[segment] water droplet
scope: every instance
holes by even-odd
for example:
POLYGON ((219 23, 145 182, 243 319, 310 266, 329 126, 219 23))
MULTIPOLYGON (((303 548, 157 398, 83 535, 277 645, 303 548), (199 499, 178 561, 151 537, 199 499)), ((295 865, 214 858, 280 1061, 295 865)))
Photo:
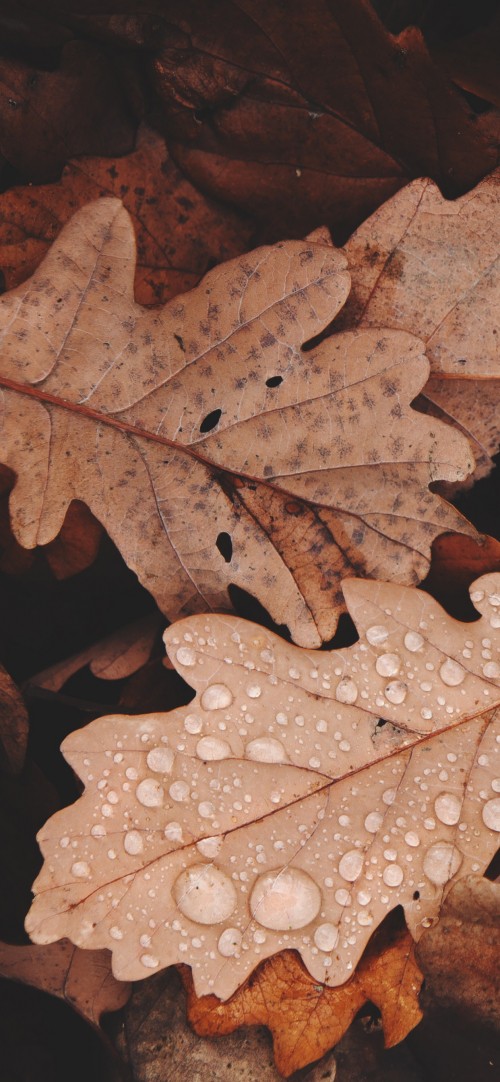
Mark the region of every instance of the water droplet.
POLYGON ((70 839, 69 836, 62 836, 59 842, 60 847, 64 849, 68 847, 70 843, 70 839))
POLYGON ((233 695, 229 688, 223 684, 212 684, 203 693, 200 700, 202 708, 208 711, 223 709, 229 707, 233 700, 233 695))
POLYGON ((325 923, 318 926, 314 933, 314 943, 321 951, 331 951, 336 947, 339 937, 339 931, 337 927, 330 923, 325 923))
POLYGON ((430 847, 425 855, 423 865, 423 870, 427 878, 433 883, 437 885, 442 885, 447 882, 456 874, 462 863, 462 855, 455 846, 450 843, 444 841, 435 843, 430 847))
POLYGON ((218 943, 218 952, 224 957, 232 957, 238 954, 241 948, 242 938, 241 932, 235 928, 226 928, 219 938, 218 943))
POLYGON ((417 847, 420 843, 420 839, 417 833, 412 831, 408 831, 404 837, 406 844, 412 847, 417 847))
POLYGON ((170 785, 169 794, 172 799, 177 802, 181 802, 187 800, 189 796, 189 786, 185 781, 179 780, 170 785))
POLYGON ((388 683, 384 690, 384 695, 388 701, 394 704, 399 704, 403 702, 407 693, 407 687, 403 682, 396 680, 388 683))
POLYGON ((366 636, 367 641, 372 645, 380 645, 387 640, 389 632, 383 625, 375 625, 367 629, 366 636))
POLYGON ((461 811, 461 802, 455 794, 444 792, 438 795, 434 802, 434 809, 437 817, 443 824, 450 825, 454 825, 459 822, 461 811))
POLYGON ((140 960, 143 966, 150 969, 156 969, 159 965, 159 960, 157 957, 147 953, 141 954, 140 960))
POLYGON ((155 747, 148 752, 146 761, 149 768, 154 772, 165 774, 170 772, 172 768, 174 760, 174 753, 170 748, 164 747, 155 747))
POLYGON ((71 873, 75 878, 79 878, 86 879, 90 877, 90 867, 88 863, 84 861, 78 861, 73 863, 71 867, 71 873))
POLYGON ((397 887, 402 883, 404 876, 402 868, 399 865, 392 863, 387 865, 383 872, 383 880, 386 885, 392 887, 397 887))
POLYGON ((196 662, 196 653, 194 649, 189 647, 180 647, 176 652, 176 659, 179 664, 186 667, 194 666, 196 662))
POLYGON ((164 790, 159 781, 151 778, 147 778, 140 782, 136 789, 136 798, 143 806, 150 807, 158 807, 163 804, 164 794, 164 790))
POLYGON ((116 940, 120 940, 123 939, 123 932, 117 925, 110 927, 109 931, 110 937, 116 940))
POLYGON ((423 646, 425 641, 422 635, 414 631, 408 631, 405 636, 404 641, 405 648, 411 652, 416 652, 423 646))
POLYGON ((340 906, 344 907, 351 904, 351 896, 348 890, 344 888, 340 888, 335 891, 335 900, 340 906))
POLYGON ((340 860, 339 865, 339 872, 342 877, 350 882, 354 882, 360 875, 363 867, 363 855, 358 850, 354 849, 345 853, 340 860))
POLYGON ((495 798, 487 801, 482 810, 482 817, 485 824, 488 828, 496 832, 500 831, 500 798, 495 798))
POLYGON ((128 832, 124 835, 123 843, 125 851, 130 855, 136 855, 142 852, 144 847, 142 835, 137 831, 133 830, 128 832))
POLYGON ((97 824, 92 827, 90 832, 92 836, 97 837, 104 837, 106 834, 106 829, 101 824, 97 824))
POLYGON ((271 737, 262 737, 251 741, 246 745, 245 750, 246 757, 255 761, 273 763, 283 763, 287 761, 286 751, 282 743, 271 737))
POLYGON ((441 679, 446 686, 457 686, 461 684, 465 678, 466 672, 459 663, 450 658, 447 658, 440 667, 439 674, 441 679))
POLYGON ((489 661, 484 665, 483 670, 483 675, 487 678, 492 679, 496 679, 500 678, 500 665, 493 661, 489 661))
POLYGON ((196 749, 196 753, 199 758, 205 761, 213 761, 225 759, 231 756, 231 746, 225 741, 216 737, 208 736, 200 739, 197 744, 196 749))
POLYGON ((166 838, 170 841, 175 842, 182 842, 182 829, 181 824, 175 821, 172 821, 165 826, 164 830, 164 834, 166 838))
POLYGON ((393 787, 384 791, 382 795, 383 802, 387 805, 392 805, 395 799, 396 795, 396 791, 393 787))
POLYGON ((199 716, 192 714, 188 714, 184 720, 184 727, 187 732, 193 735, 197 734, 202 731, 203 725, 202 719, 199 716))
POLYGON ((213 803, 209 801, 201 801, 198 806, 198 814, 203 818, 212 818, 215 814, 215 807, 213 803))
POLYGON ((375 667, 378 674, 382 676, 391 676, 395 675, 399 672, 401 664, 400 659, 397 654, 389 653, 380 655, 377 659, 375 667))
POLYGON ((246 694, 251 698, 259 698, 262 693, 262 688, 258 685, 251 685, 246 689, 246 694))
POLYGON ((364 826, 367 831, 374 834, 378 831, 383 821, 383 816, 378 812, 369 812, 364 821, 364 826))
POLYGON ((254 886, 250 899, 250 909, 253 917, 263 926, 270 929, 280 931, 303 928, 316 918, 321 906, 321 893, 318 886, 307 873, 298 868, 289 867, 284 869, 277 869, 258 878, 254 886))
POLYGON ((208 925, 220 923, 228 919, 236 907, 237 899, 235 887, 229 877, 219 869, 210 864, 196 864, 184 871, 175 881, 172 892, 179 909, 184 916, 198 923, 208 925))
POLYGON ((201 839, 196 843, 197 850, 205 857, 213 859, 218 855, 221 850, 223 843, 223 836, 214 836, 201 839))
POLYGON ((365 909, 359 911, 357 916, 357 920, 360 926, 370 926, 373 922, 373 915, 365 909))
POLYGON ((496 792, 500 792, 500 778, 497 778, 492 780, 491 784, 491 788, 496 792))
POLYGON ((356 685, 353 680, 345 676, 339 683, 335 691, 335 697, 337 701, 346 704, 352 704, 356 701, 358 694, 358 690, 356 685))

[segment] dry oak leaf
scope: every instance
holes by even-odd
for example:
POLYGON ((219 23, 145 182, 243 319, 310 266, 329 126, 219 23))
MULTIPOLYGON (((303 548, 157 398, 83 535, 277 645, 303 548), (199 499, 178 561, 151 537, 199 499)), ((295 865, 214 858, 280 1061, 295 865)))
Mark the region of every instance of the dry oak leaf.
POLYGON ((113 971, 119 979, 141 979, 160 967, 183 961, 191 966, 196 993, 229 998, 260 961, 285 949, 296 949, 314 979, 335 986, 343 984, 352 974, 374 930, 393 909, 402 905, 409 930, 416 940, 438 915, 445 892, 460 875, 485 872, 497 848, 500 817, 500 702, 500 575, 496 573, 477 579, 470 596, 483 617, 468 625, 451 619, 429 595, 391 584, 354 580, 344 583, 347 603, 361 637, 353 647, 328 653, 301 650, 257 625, 229 616, 194 616, 165 631, 170 659, 198 693, 188 707, 165 714, 103 718, 72 734, 63 745, 64 755, 86 786, 83 798, 51 818, 37 836, 46 861, 34 886, 36 896, 26 921, 27 932, 39 944, 67 937, 81 947, 113 949, 113 971))
POLYGON ((130 983, 117 981, 112 975, 110 953, 106 950, 82 951, 66 940, 45 946, 31 946, 8 944, 0 941, 0 976, 18 981, 63 999, 87 1020, 98 1028, 102 1014, 117 1010, 124 1006, 130 995, 130 983))
POLYGON ((71 40, 62 46, 60 67, 53 70, 35 69, 15 59, 0 57, 0 153, 23 178, 35 183, 51 180, 59 174, 68 159, 80 154, 122 154, 132 150, 137 126, 136 112, 141 108, 133 99, 132 74, 125 61, 112 56, 100 46, 86 41, 71 40))
POLYGON ((21 693, 7 671, 0 664, 0 766, 7 766, 10 772, 17 774, 21 771, 24 763, 29 730, 29 723, 27 711, 21 693))
POLYGON ((40 687, 50 691, 59 691, 70 677, 87 665, 94 676, 104 680, 121 680, 136 672, 149 661, 154 643, 159 634, 160 628, 160 618, 157 613, 152 613, 128 624, 88 647, 66 659, 55 664, 31 677, 28 682, 29 687, 40 687))
POLYGON ((169 0, 162 9, 168 24, 164 43, 153 63, 169 146, 180 167, 197 187, 258 216, 267 228, 270 240, 285 234, 299 236, 324 222, 346 233, 414 176, 430 175, 454 196, 469 188, 496 164, 496 156, 475 123, 468 106, 431 60, 420 32, 414 26, 395 38, 385 30, 370 4, 364 0, 289 0, 216 0, 208 6, 198 0, 169 0))
POLYGON ((450 891, 443 905, 439 923, 425 932, 418 945, 418 957, 426 979, 426 994, 443 1007, 450 1008, 464 1017, 466 1024, 476 1023, 500 1028, 500 980, 498 963, 500 952, 500 884, 471 874, 456 883, 450 891))
POLYGON ((187 992, 187 1010, 189 1022, 200 1036, 220 1036, 232 1032, 241 1025, 258 1024, 268 1026, 273 1035, 274 1057, 278 1070, 286 1076, 318 1059, 339 1042, 358 1012, 368 1000, 381 1010, 386 1048, 404 1039, 421 1018, 418 995, 423 978, 414 958, 414 944, 409 934, 400 929, 387 929, 387 922, 373 936, 354 975, 341 988, 330 988, 313 980, 294 952, 284 951, 265 962, 227 1002, 222 1003, 213 995, 196 997, 189 967, 181 966, 181 973, 187 992))
POLYGON ((484 179, 474 190, 454 201, 445 200, 432 180, 417 179, 377 211, 351 237, 344 247, 352 278, 351 294, 335 325, 342 329, 380 326, 409 331, 424 340, 432 375, 422 398, 441 417, 460 426, 471 441, 481 476, 491 468, 491 456, 497 453, 500 441, 500 345, 497 326, 500 298, 500 171, 484 179))
POLYGON ((12 188, 0 196, 0 264, 8 289, 15 287, 34 271, 63 226, 80 207, 101 196, 118 196, 131 215, 137 240, 137 260, 134 289, 136 302, 147 305, 161 303, 194 286, 210 264, 238 255, 249 243, 252 227, 229 208, 223 208, 197 191, 179 171, 168 154, 164 141, 159 135, 144 127, 139 130, 136 148, 128 155, 118 158, 82 158, 69 162, 60 181, 51 185, 12 188))
POLYGON ((26 548, 51 541, 60 529, 70 500, 82 499, 107 530, 127 562, 170 619, 197 609, 228 609, 230 584, 254 593, 278 623, 287 623, 296 642, 313 647, 334 634, 339 611, 340 579, 350 571, 414 583, 427 572, 432 538, 448 529, 476 536, 462 515, 427 489, 430 481, 465 478, 473 466, 469 446, 462 435, 409 407, 428 377, 428 365, 418 340, 405 334, 374 330, 347 332, 306 353, 300 347, 329 323, 345 301, 350 286, 343 255, 318 240, 284 243, 255 251, 209 272, 197 288, 158 310, 148 311, 133 302, 135 247, 131 220, 119 201, 104 199, 80 211, 66 227, 32 279, 0 299, 3 405, 3 457, 18 479, 10 499, 13 531, 26 548))

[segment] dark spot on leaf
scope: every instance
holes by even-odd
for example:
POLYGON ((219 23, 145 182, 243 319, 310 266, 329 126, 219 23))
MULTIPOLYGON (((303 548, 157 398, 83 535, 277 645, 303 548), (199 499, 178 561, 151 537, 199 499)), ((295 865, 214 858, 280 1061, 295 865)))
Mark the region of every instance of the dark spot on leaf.
POLYGON ((205 416, 205 417, 200 425, 200 432, 205 433, 210 431, 214 429, 217 425, 220 419, 222 411, 221 409, 215 409, 205 416))
POLYGON ((233 550, 232 541, 230 535, 226 532, 220 532, 216 540, 216 546, 227 564, 231 562, 233 550))
POLYGON ((185 352, 185 347, 183 339, 180 335, 176 334, 174 334, 174 338, 175 338, 182 351, 185 352))
POLYGON ((283 381, 283 377, 278 375, 270 377, 266 380, 266 386, 270 388, 276 387, 280 385, 283 381))

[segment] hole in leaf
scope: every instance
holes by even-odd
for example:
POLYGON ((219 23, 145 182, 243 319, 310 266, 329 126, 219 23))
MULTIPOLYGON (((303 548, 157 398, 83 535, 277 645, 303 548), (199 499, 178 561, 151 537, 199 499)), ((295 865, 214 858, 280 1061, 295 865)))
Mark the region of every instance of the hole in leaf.
POLYGON ((214 429, 218 423, 221 416, 222 410, 220 409, 215 409, 205 416, 200 426, 200 432, 205 433, 210 431, 214 429))
POLYGON ((266 380, 266 387, 273 388, 279 386, 283 381, 283 377, 278 375, 270 377, 266 380))
POLYGON ((220 532, 216 540, 216 546, 227 564, 231 562, 233 550, 232 541, 230 535, 226 532, 220 532))
POLYGON ((418 900, 420 897, 420 892, 417 890, 413 892, 413 900, 418 900))

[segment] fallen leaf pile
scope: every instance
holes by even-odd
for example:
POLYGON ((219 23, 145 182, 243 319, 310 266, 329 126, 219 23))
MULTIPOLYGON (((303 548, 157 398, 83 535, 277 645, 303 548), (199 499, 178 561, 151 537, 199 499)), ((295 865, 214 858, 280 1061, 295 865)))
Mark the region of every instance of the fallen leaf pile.
POLYGON ((0 1040, 5 1071, 21 1082, 102 1077, 111 1082, 151 1082, 153 1075, 274 1082, 299 1070, 315 1079, 483 1082, 497 1065, 498 840, 500 829, 500 527, 498 514, 500 242, 500 20, 491 5, 413 0, 213 0, 153 0, 147 5, 39 4, 27 0, 0 10, 0 608, 0 823, 3 839, 0 902, 0 1040))

